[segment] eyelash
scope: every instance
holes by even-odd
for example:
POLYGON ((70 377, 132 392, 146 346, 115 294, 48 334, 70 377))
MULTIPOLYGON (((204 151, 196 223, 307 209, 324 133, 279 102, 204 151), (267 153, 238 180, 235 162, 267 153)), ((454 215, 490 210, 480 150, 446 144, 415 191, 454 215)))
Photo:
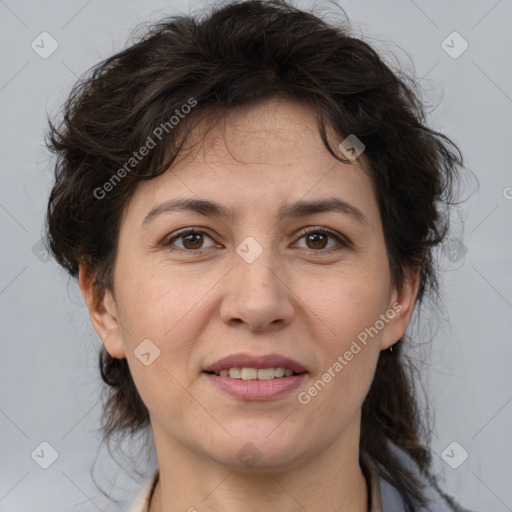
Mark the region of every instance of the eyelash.
MULTIPOLYGON (((344 237, 343 237, 331 229, 323 227, 317 227, 315 228, 311 228, 301 232, 298 237, 299 240, 310 234, 318 234, 327 235, 336 240, 341 246, 337 248, 323 249, 310 249, 311 252, 316 253, 327 253, 340 251, 351 247, 352 244, 344 237)), ((192 234, 202 234, 207 236, 213 240, 213 239, 206 231, 191 229, 187 229, 180 232, 163 242, 163 245, 171 251, 176 252, 198 253, 211 248, 194 250, 192 249, 187 249, 179 248, 175 249, 171 247, 174 241, 192 234)))

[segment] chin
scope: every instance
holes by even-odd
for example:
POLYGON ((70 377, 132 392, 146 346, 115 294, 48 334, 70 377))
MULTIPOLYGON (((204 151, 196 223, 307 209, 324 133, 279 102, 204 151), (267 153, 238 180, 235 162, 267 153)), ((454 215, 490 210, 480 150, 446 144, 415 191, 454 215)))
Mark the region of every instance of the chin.
POLYGON ((270 440, 268 436, 269 430, 259 436, 248 436, 243 439, 229 440, 229 445, 223 453, 219 453, 211 454, 211 457, 220 464, 234 471, 255 473, 262 472, 275 472, 288 470, 295 466, 305 459, 304 447, 299 439, 290 439, 289 435, 285 440, 277 438, 270 440))

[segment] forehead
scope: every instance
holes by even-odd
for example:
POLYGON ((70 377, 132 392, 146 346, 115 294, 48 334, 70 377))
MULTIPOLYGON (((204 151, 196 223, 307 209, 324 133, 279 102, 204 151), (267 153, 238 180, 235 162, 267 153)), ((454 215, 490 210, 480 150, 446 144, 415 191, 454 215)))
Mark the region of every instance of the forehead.
MULTIPOLYGON (((253 105, 225 111, 212 120, 213 125, 207 121, 198 125, 192 132, 186 144, 194 147, 195 151, 183 157, 184 161, 196 160, 201 157, 211 161, 216 157, 222 157, 223 162, 262 164, 274 166, 285 165, 291 162, 296 163, 298 158, 307 158, 329 166, 333 163, 332 156, 327 151, 319 135, 316 113, 308 106, 296 101, 273 98, 253 105)), ((340 136, 336 135, 330 126, 326 126, 335 147, 342 140, 340 136)))
MULTIPOLYGON (((168 171, 154 179, 140 183, 130 202, 129 209, 139 217, 144 216, 158 203, 174 198, 208 199, 226 205, 236 213, 240 210, 254 211, 273 204, 276 215, 283 210, 283 204, 303 200, 316 200, 335 197, 357 203, 363 208, 372 210, 372 205, 375 201, 372 182, 363 166, 362 156, 349 164, 340 163, 329 152, 319 135, 316 113, 306 105, 281 99, 272 99, 250 107, 226 112, 219 117, 196 126, 186 141, 185 149, 168 171)), ((330 127, 326 127, 331 144, 335 151, 342 139, 330 127)), ((368 216, 378 212, 369 211, 368 216)))

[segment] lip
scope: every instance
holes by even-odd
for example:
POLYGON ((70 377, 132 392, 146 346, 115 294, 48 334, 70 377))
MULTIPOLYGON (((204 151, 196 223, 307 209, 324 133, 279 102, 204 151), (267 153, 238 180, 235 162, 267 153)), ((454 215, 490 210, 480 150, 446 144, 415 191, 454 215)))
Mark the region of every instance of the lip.
POLYGON ((300 386, 308 376, 307 372, 287 377, 277 378, 268 381, 250 380, 245 381, 243 380, 220 376, 203 372, 211 383, 223 391, 237 398, 249 401, 264 401, 278 398, 290 392, 300 386))
POLYGON ((283 368, 292 370, 295 373, 303 373, 308 371, 306 367, 290 358, 277 354, 253 355, 242 353, 235 353, 219 360, 203 369, 203 372, 219 372, 224 369, 235 368, 254 368, 258 369, 271 368, 283 368))

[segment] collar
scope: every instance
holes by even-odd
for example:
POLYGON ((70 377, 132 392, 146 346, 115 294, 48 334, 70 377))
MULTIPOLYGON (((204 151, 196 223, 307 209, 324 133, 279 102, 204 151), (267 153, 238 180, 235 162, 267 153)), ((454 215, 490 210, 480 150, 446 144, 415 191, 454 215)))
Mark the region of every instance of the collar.
POLYGON ((369 512, 382 512, 382 508, 381 487, 380 483, 381 479, 377 471, 375 464, 369 455, 364 451, 360 449, 360 465, 367 483, 369 498, 369 512))
MULTIPOLYGON (((366 479, 369 492, 369 503, 370 507, 369 512, 382 512, 381 492, 380 479, 373 461, 365 451, 360 451, 360 464, 364 475, 366 479)), ((150 478, 146 481, 129 510, 129 512, 148 512, 151 499, 153 493, 159 478, 159 470, 157 467, 153 472, 150 478)))

